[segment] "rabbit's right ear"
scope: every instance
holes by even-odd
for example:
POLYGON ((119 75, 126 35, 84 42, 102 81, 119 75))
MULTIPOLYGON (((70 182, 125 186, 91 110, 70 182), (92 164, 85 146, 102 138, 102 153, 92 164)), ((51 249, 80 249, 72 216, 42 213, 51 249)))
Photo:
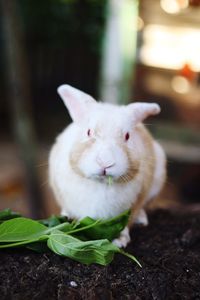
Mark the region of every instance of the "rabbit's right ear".
POLYGON ((73 121, 78 122, 84 119, 84 118, 90 109, 93 104, 97 102, 89 95, 69 85, 64 84, 64 85, 59 86, 57 90, 58 93, 62 99, 65 105, 68 109, 71 117, 73 121))

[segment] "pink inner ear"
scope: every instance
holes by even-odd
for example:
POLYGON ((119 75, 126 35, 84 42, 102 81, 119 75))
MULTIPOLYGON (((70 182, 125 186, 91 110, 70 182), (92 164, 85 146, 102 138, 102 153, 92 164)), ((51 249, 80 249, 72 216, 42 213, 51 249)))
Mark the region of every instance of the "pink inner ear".
POLYGON ((85 114, 86 110, 86 103, 85 98, 89 97, 88 96, 82 92, 68 85, 63 85, 58 88, 58 92, 62 99, 66 107, 67 107, 73 121, 78 121, 82 120, 85 114))
POLYGON ((63 90, 62 93, 60 93, 64 102, 65 105, 68 109, 70 114, 73 121, 77 121, 82 118, 83 112, 81 108, 81 105, 79 101, 78 97, 75 97, 78 95, 74 95, 66 90, 63 90))
POLYGON ((72 98, 68 98, 68 100, 66 101, 64 101, 68 109, 70 114, 73 121, 77 121, 81 120, 84 116, 84 110, 83 108, 77 100, 72 98))
POLYGON ((141 122, 149 116, 151 115, 155 115, 159 113, 160 112, 160 108, 158 104, 154 103, 136 102, 137 103, 130 104, 130 110, 132 111, 133 117, 135 122, 141 122))

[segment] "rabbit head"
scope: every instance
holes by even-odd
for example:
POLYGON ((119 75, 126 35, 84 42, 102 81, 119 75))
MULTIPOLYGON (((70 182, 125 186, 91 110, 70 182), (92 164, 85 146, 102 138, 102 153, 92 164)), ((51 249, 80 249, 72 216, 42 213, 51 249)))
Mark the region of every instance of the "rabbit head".
POLYGON ((105 103, 97 102, 90 96, 68 85, 63 85, 58 88, 58 92, 69 112, 73 121, 71 128, 67 129, 72 131, 73 141, 70 151, 69 159, 69 163, 74 172, 78 175, 85 178, 93 180, 97 180, 104 182, 108 177, 112 177, 114 182, 126 182, 132 180, 138 171, 140 162, 140 140, 136 131, 137 125, 150 115, 155 115, 160 112, 160 108, 158 104, 152 103, 142 103, 138 102, 130 104, 126 106, 121 106, 105 103))

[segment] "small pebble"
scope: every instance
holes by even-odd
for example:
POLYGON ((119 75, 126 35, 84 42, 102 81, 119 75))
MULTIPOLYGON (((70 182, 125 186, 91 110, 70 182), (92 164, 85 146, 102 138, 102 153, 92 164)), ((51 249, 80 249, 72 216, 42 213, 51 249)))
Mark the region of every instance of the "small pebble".
POLYGON ((72 287, 77 287, 77 283, 75 281, 71 281, 70 284, 72 287))

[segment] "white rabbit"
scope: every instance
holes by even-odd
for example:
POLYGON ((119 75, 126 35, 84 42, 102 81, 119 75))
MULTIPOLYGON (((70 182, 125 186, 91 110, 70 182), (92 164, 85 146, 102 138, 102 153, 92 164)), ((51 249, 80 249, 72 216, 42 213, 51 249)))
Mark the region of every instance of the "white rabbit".
MULTIPOLYGON (((121 106, 105 103, 97 102, 90 96, 68 85, 62 85, 58 88, 58 92, 68 109, 73 121, 57 138, 55 143, 52 148, 49 159, 49 180, 57 201, 61 208, 61 213, 70 218, 80 219, 87 216, 106 219, 117 215, 130 208, 132 212, 129 227, 135 222, 149 224, 144 209, 145 204, 159 193, 164 183, 166 174, 166 161, 164 152, 160 145, 154 140, 141 122, 150 115, 155 115, 160 112, 160 108, 158 104, 152 103, 133 103, 126 106, 121 106), (112 177, 112 184, 108 183, 112 177)), ((120 247, 125 247, 130 240, 128 226, 121 233, 120 237, 114 241, 120 247)))

